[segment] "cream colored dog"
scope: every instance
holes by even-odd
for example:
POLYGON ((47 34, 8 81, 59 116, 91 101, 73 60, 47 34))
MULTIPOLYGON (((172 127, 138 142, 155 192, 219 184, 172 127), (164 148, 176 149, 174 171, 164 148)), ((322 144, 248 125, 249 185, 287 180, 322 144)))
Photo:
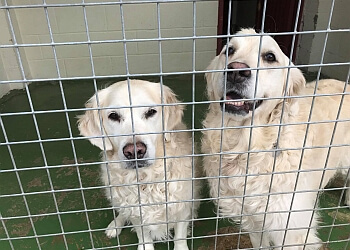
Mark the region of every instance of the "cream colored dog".
MULTIPOLYGON (((280 249, 284 245, 283 249, 303 249, 306 242, 306 249, 317 249, 321 247, 321 241, 317 236, 317 213, 313 212, 318 191, 323 188, 334 175, 337 167, 343 169, 339 172, 347 173, 350 163, 350 98, 348 85, 341 105, 345 83, 335 80, 323 80, 305 85, 305 80, 301 72, 291 64, 292 68, 277 68, 289 65, 289 59, 284 55, 276 42, 270 36, 263 36, 259 51, 260 37, 251 29, 242 29, 210 64, 208 70, 219 70, 230 69, 226 72, 214 72, 206 74, 208 96, 211 101, 218 101, 210 104, 208 113, 203 123, 205 128, 202 144, 203 153, 215 155, 204 156, 204 167, 207 177, 222 177, 209 179, 211 197, 215 197, 221 215, 240 223, 243 229, 250 232, 250 236, 253 246, 280 249), (317 95, 331 94, 331 96, 310 97, 315 90, 317 95), (290 96, 301 96, 308 95, 302 98, 293 98, 290 96), (261 69, 257 72, 258 58, 261 69), (313 100, 312 115, 309 116, 313 100), (338 119, 347 121, 334 122, 338 119), (341 109, 338 115, 339 105, 341 109)), ((346 203, 350 205, 350 191, 346 196, 346 203)))
POLYGON ((188 249, 186 241, 190 219, 195 215, 199 203, 192 200, 198 197, 198 186, 192 180, 196 173, 192 162, 192 140, 188 132, 170 132, 185 129, 182 119, 183 113, 183 106, 174 105, 178 102, 174 93, 168 87, 163 86, 163 103, 160 84, 137 80, 130 80, 130 89, 131 103, 129 97, 129 89, 127 81, 116 83, 100 91, 87 102, 86 108, 96 108, 87 112, 79 118, 79 130, 83 136, 88 136, 91 143, 106 151, 106 159, 108 163, 101 166, 103 183, 112 188, 106 188, 106 195, 118 212, 118 216, 110 223, 106 231, 107 237, 114 237, 121 232, 121 228, 127 222, 132 222, 140 243, 138 249, 147 250, 154 249, 152 241, 166 239, 170 229, 175 229, 174 249, 181 250, 188 249), (169 104, 162 107, 162 103, 169 104), (164 160, 164 156, 171 157, 164 160), (99 112, 98 107, 102 108, 99 112))

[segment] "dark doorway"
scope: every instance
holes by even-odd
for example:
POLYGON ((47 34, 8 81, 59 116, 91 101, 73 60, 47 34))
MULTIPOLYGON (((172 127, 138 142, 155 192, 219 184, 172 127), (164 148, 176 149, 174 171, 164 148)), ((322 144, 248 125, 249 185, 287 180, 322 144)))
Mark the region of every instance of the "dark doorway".
MULTIPOLYGON (((219 0, 219 6, 218 35, 224 35, 228 34, 228 27, 230 27, 230 34, 233 34, 243 27, 253 27, 258 30, 262 30, 262 23, 265 0, 219 0), (229 10, 231 4, 231 10, 230 21, 229 18, 229 10)), ((264 23, 264 32, 289 32, 293 31, 296 24, 296 29, 299 32, 301 18, 303 9, 304 0, 266 0, 266 11, 264 23), (298 15, 298 22, 296 23, 295 22, 298 15)), ((289 57, 293 44, 293 35, 276 35, 274 38, 280 46, 283 52, 289 57)), ((218 39, 217 48, 217 54, 221 51, 222 47, 227 43, 227 38, 218 39)), ((298 36, 295 37, 294 47, 292 59, 294 60, 298 40, 298 36)))

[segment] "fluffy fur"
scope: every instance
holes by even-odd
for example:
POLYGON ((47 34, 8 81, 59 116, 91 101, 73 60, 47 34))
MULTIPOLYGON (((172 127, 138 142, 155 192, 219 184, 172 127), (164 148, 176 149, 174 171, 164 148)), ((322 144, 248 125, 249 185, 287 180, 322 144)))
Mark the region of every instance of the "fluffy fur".
MULTIPOLYGON (((310 122, 322 122, 310 125, 307 132, 307 124, 301 124, 308 122, 313 97, 293 98, 288 96, 312 95, 317 83, 316 94, 327 94, 342 93, 346 85, 345 95, 339 116, 340 120, 350 118, 350 105, 349 86, 337 80, 323 80, 305 85, 305 80, 301 72, 291 64, 292 68, 272 69, 273 67, 288 66, 290 61, 282 52, 276 42, 269 36, 262 37, 260 56, 259 51, 260 37, 251 29, 243 29, 237 35, 252 35, 248 37, 233 37, 229 43, 211 63, 208 69, 213 70, 233 69, 229 72, 206 73, 208 97, 211 101, 225 101, 225 114, 219 102, 211 103, 203 124, 206 129, 215 128, 203 131, 202 148, 203 153, 216 155, 204 156, 204 168, 206 175, 211 177, 222 176, 209 179, 211 197, 221 197, 217 201, 221 215, 240 223, 243 229, 250 232, 250 237, 254 248, 264 247, 278 249, 285 245, 284 249, 302 249, 307 242, 306 249, 320 249, 321 241, 317 235, 317 213, 313 214, 318 189, 323 188, 336 172, 335 168, 344 167, 340 172, 347 173, 350 163, 350 122, 335 122, 341 101, 341 95, 315 97, 310 122), (249 70, 257 67, 259 56, 261 70, 249 70), (334 140, 331 141, 333 130, 336 125, 334 140), (284 126, 267 126, 279 124, 291 124, 284 126), (330 144, 343 146, 329 148, 330 144), (268 100, 262 100, 257 98, 273 98, 268 100), (307 237, 307 229, 312 226, 307 237), (287 96, 284 103, 282 98, 277 98, 287 96), (232 128, 219 129, 224 126, 232 128), (307 147, 303 152, 302 146, 307 147), (238 72, 234 76, 233 71, 238 72), (254 127, 250 129, 252 122, 254 127)), ((350 205, 350 193, 348 189, 345 201, 350 205)))
POLYGON ((118 216, 108 226, 105 234, 109 237, 114 237, 121 232, 121 227, 129 221, 133 224, 140 243, 138 249, 154 249, 152 241, 166 239, 169 234, 168 229, 175 229, 174 249, 181 250, 188 249, 186 239, 190 220, 196 211, 199 203, 190 201, 198 197, 198 184, 190 179, 196 176, 196 170, 192 164, 192 157, 182 157, 192 154, 192 142, 190 134, 186 132, 166 133, 162 131, 184 130, 186 126, 182 123, 183 107, 179 105, 170 105, 162 107, 153 105, 166 104, 175 104, 179 101, 169 87, 163 86, 163 103, 161 98, 161 89, 160 84, 137 80, 130 80, 131 104, 129 100, 129 90, 127 81, 119 82, 101 90, 86 103, 86 108, 108 108, 99 110, 89 110, 79 118, 79 130, 83 136, 88 136, 91 143, 106 151, 108 164, 102 164, 101 168, 103 184, 113 186, 106 189, 106 196, 118 212, 118 216), (143 158, 138 160, 128 159, 124 153, 126 146, 133 147, 135 143, 143 143, 147 150, 143 158), (164 156, 181 158, 156 159, 164 156), (134 108, 130 112, 130 105, 139 106, 134 108), (161 122, 164 115, 164 124, 161 122), (165 186, 165 178, 168 182, 165 186), (106 135, 103 140, 102 135, 106 135))

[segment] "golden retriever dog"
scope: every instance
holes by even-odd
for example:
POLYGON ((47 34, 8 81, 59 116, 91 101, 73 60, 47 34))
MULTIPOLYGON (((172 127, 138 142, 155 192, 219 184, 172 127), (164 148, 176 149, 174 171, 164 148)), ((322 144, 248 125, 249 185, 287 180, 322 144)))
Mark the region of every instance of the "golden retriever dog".
POLYGON ((175 95, 169 87, 156 83, 138 80, 132 80, 119 82, 99 91, 85 104, 88 109, 79 119, 79 129, 82 135, 88 137, 91 143, 105 151, 104 159, 107 163, 101 165, 102 178, 103 184, 111 187, 106 189, 106 195, 119 215, 109 224, 105 233, 109 237, 115 237, 120 234, 121 228, 128 222, 132 223, 139 240, 138 250, 149 250, 154 249, 153 240, 163 240, 168 238, 169 230, 174 229, 174 249, 179 250, 188 249, 186 238, 188 233, 189 222, 195 215, 199 203, 192 201, 198 197, 198 185, 192 181, 196 173, 192 158, 192 140, 189 132, 173 132, 177 130, 184 130, 185 126, 182 121, 183 113, 183 106, 177 105, 178 101, 175 95))
MULTIPOLYGON (((319 189, 322 189, 337 171, 347 173, 350 163, 350 105, 349 86, 337 80, 322 80, 305 85, 305 80, 300 70, 295 67, 283 53, 274 39, 269 36, 260 36, 251 29, 243 29, 234 36, 220 54, 213 59, 208 68, 216 71, 206 73, 208 98, 212 101, 203 124, 205 128, 202 141, 202 152, 209 156, 204 156, 204 169, 210 185, 210 193, 219 208, 220 215, 240 223, 243 230, 248 231, 254 248, 260 247, 280 249, 303 249, 318 249, 322 246, 316 230, 318 221, 316 201, 319 189), (314 91, 317 96, 313 99, 314 91)), ((350 204, 350 195, 348 190, 345 203, 350 204)))

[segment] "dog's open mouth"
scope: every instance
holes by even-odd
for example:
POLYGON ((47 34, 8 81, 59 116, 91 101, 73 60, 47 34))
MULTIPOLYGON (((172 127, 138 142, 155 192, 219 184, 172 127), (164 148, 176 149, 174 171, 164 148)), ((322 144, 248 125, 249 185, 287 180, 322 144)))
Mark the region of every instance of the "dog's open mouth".
POLYGON ((221 102, 220 104, 223 110, 224 107, 225 109, 225 112, 242 115, 246 115, 247 114, 255 108, 256 109, 261 105, 262 101, 263 100, 255 101, 244 101, 245 97, 244 97, 239 94, 235 92, 227 92, 226 95, 226 99, 222 98, 221 100, 225 100, 225 102, 221 102), (224 103, 225 104, 225 108, 224 105, 224 103), (255 102, 255 107, 254 105, 255 102))

